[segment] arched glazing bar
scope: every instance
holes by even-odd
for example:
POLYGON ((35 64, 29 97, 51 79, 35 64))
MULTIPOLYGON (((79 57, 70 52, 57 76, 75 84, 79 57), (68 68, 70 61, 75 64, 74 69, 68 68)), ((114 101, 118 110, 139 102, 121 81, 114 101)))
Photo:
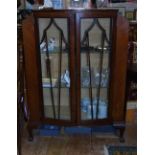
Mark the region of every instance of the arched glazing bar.
POLYGON ((61 104, 60 106, 61 90, 61 72, 62 68, 61 70, 62 63, 61 65, 62 61, 62 51, 63 53, 62 45, 64 42, 65 46, 65 50, 69 49, 68 48, 68 44, 64 36, 63 30, 61 29, 53 18, 51 18, 48 25, 47 26, 43 31, 43 34, 40 42, 40 46, 45 40, 45 47, 46 51, 45 49, 46 59, 46 63, 47 77, 49 78, 50 90, 51 102, 53 114, 54 119, 60 119, 60 110, 61 104), (58 55, 59 53, 58 70, 58 107, 57 112, 58 114, 56 118, 56 110, 54 96, 53 86, 52 79, 51 64, 51 60, 50 60, 48 44, 47 32, 50 28, 53 25, 59 32, 59 50, 58 55))
POLYGON ((89 77, 90 81, 89 94, 91 109, 91 118, 92 120, 96 118, 96 119, 98 119, 99 107, 99 103, 101 87, 101 77, 103 70, 103 62, 104 56, 105 42, 107 43, 109 48, 108 49, 112 48, 111 47, 110 44, 111 44, 106 34, 106 30, 103 28, 98 19, 99 18, 94 18, 91 24, 88 28, 84 33, 84 34, 83 38, 81 42, 81 46, 86 48, 87 51, 86 56, 87 61, 87 65, 89 69, 89 77), (96 114, 94 114, 93 107, 93 102, 92 83, 91 66, 90 55, 90 51, 92 47, 90 47, 89 38, 89 33, 96 25, 101 31, 101 49, 99 49, 100 54, 99 65, 99 84, 97 88, 97 95, 96 93, 97 98, 96 113, 96 114), (96 117, 94 116, 96 115, 96 117))

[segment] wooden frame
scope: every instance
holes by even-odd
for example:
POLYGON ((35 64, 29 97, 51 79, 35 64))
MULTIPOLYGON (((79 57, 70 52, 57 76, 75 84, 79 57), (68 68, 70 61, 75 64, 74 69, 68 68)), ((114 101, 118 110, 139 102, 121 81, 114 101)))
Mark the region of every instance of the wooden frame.
MULTIPOLYGON (((69 49, 70 53, 69 57, 73 59, 70 59, 69 69, 70 71, 71 80, 70 97, 71 116, 71 120, 58 120, 47 118, 46 119, 43 110, 44 109, 43 98, 41 74, 41 60, 39 55, 38 60, 38 66, 40 75, 39 78, 40 76, 39 82, 40 80, 40 92, 42 99, 41 97, 42 115, 42 121, 46 123, 47 122, 53 123, 58 125, 63 123, 68 125, 72 125, 75 120, 74 114, 75 112, 75 94, 74 90, 75 90, 74 86, 74 82, 73 84, 75 78, 73 72, 74 74, 74 66, 75 68, 74 61, 74 36, 72 35, 72 36, 70 35, 69 39, 69 49)), ((37 11, 33 13, 34 15, 36 28, 36 44, 38 45, 37 49, 40 50, 39 41, 39 35, 38 37, 39 32, 38 27, 38 23, 37 19, 40 18, 67 18, 68 22, 68 28, 69 34, 71 34, 75 33, 74 32, 74 27, 73 29, 69 28, 73 26, 71 25, 74 25, 74 19, 73 14, 69 14, 71 13, 67 11, 63 11, 63 15, 61 12, 62 11, 53 11, 54 13, 49 14, 49 10, 45 11, 43 11, 37 12, 37 11)))
MULTIPOLYGON (((103 17, 110 18, 112 21, 113 19, 113 30, 112 34, 113 34, 112 38, 115 40, 116 28, 116 23, 117 11, 115 10, 111 11, 111 10, 105 12, 103 11, 94 11, 94 13, 91 9, 91 11, 87 11, 87 13, 80 12, 76 14, 76 23, 78 23, 77 28, 77 33, 76 31, 77 37, 77 47, 76 45, 77 51, 77 56, 76 54, 77 59, 78 73, 77 79, 78 83, 77 88, 78 92, 77 93, 77 99, 78 119, 78 124, 84 124, 91 125, 93 121, 94 122, 93 124, 99 125, 106 123, 104 122, 108 122, 110 123, 112 119, 112 104, 110 94, 111 94, 109 91, 109 97, 110 107, 108 107, 109 111, 108 118, 100 120, 93 120, 95 121, 89 120, 81 120, 80 106, 81 94, 81 90, 80 85, 81 87, 80 76, 81 78, 80 71, 80 46, 81 48, 80 41, 80 24, 81 19, 86 18, 105 18, 103 17)), ((112 54, 115 50, 115 46, 113 43, 112 50, 112 54)), ((111 82, 110 81, 110 90, 112 86, 111 82)), ((111 66, 110 68, 112 68, 112 63, 111 66)))
POLYGON ((42 10, 34 11, 32 15, 26 19, 23 23, 23 30, 25 63, 27 94, 29 113, 28 130, 31 141, 33 137, 32 133, 32 129, 37 127, 42 124, 47 123, 51 124, 67 126, 76 125, 86 125, 90 126, 110 124, 114 126, 115 128, 120 130, 120 138, 123 138, 123 135, 125 127, 125 107, 126 109, 125 100, 125 94, 126 72, 127 62, 128 40, 128 23, 126 19, 121 16, 117 15, 117 10, 76 10, 42 10), (112 22, 111 26, 112 32, 111 36, 112 40, 112 51, 110 67, 111 69, 110 82, 109 101, 110 103, 108 117, 107 119, 99 119, 95 120, 81 121, 80 106, 80 42, 80 26, 81 18, 110 18, 112 22), (38 54, 39 48, 39 36, 37 22, 37 18, 68 18, 70 41, 69 39, 70 53, 70 65, 71 87, 70 91, 71 107, 71 119, 70 121, 46 118, 44 117, 43 108, 43 97, 41 75, 41 68, 40 55, 38 54))

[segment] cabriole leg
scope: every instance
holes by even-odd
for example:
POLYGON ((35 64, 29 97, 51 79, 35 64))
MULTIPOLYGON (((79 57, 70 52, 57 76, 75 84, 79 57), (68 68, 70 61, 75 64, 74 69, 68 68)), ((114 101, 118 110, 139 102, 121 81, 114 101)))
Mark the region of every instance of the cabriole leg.
POLYGON ((27 127, 28 133, 28 139, 29 141, 33 141, 33 129, 31 125, 29 123, 27 127))
POLYGON ((119 139, 121 143, 125 142, 124 134, 125 130, 125 125, 116 125, 114 126, 117 132, 117 134, 119 137, 119 139))

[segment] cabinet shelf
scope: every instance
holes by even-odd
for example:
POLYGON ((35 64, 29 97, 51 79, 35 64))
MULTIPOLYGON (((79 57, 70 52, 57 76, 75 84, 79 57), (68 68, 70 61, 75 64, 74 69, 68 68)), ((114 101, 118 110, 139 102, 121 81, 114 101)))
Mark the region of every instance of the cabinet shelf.
MULTIPOLYGON (((43 84, 42 87, 45 88, 54 88, 59 89, 59 87, 56 86, 53 86, 53 87, 49 84, 43 84)), ((60 86, 60 89, 61 88, 65 89, 65 88, 69 89, 71 87, 60 86)))
MULTIPOLYGON (((56 82, 56 81, 52 83, 54 83, 54 87, 53 85, 52 87, 49 81, 51 79, 47 78, 44 78, 43 81, 42 86, 45 88, 52 88, 50 87, 55 88, 59 88, 57 83, 56 82)), ((89 86, 85 86, 81 84, 81 88, 88 89, 90 88, 90 85, 89 86)), ((62 82, 60 88, 71 88, 67 86, 64 85, 66 84, 62 84, 62 82)), ((98 88, 99 86, 99 85, 95 85, 93 83, 91 87, 94 88, 98 88)), ((100 88, 108 88, 108 83, 106 86, 101 85, 100 84, 100 88)), ((53 81, 54 81, 54 80, 53 79, 53 81)))
MULTIPOLYGON (((49 51, 50 56, 52 54, 57 54, 61 52, 58 50, 54 50, 56 51, 49 51)), ((62 54, 68 54, 70 52, 67 50, 62 50, 62 54)), ((46 51, 41 51, 41 54, 46 54, 46 51)))
MULTIPOLYGON (((89 89, 91 87, 82 86, 80 87, 84 89, 89 89)), ((99 87, 101 88, 108 89, 108 87, 106 86, 101 86, 99 87)), ((97 89, 99 86, 92 86, 92 88, 96 89, 95 88, 97 89)))
MULTIPOLYGON (((91 53, 97 53, 102 52, 102 48, 101 47, 97 47, 93 46, 95 47, 88 47, 90 48, 86 47, 81 47, 81 53, 87 53, 89 49, 90 54, 91 53)), ((106 45, 103 49, 104 53, 110 53, 111 49, 111 47, 107 46, 106 45)), ((57 54, 61 52, 58 50, 51 51, 50 49, 49 54, 57 54)), ((66 54, 70 52, 69 51, 68 49, 63 49, 62 52, 62 54, 66 54)), ((46 51, 42 51, 41 49, 41 54, 46 54, 46 51)))
MULTIPOLYGON (((58 79, 53 78, 52 81, 53 87, 50 82, 50 78, 43 78, 42 81, 42 87, 45 88, 59 88, 59 86, 57 80, 58 79)), ((61 83, 60 86, 60 88, 71 88, 65 83, 61 83)))
MULTIPOLYGON (((102 52, 102 48, 100 47, 90 46, 92 47, 87 48, 89 47, 81 47, 81 53, 87 53, 89 49, 90 54, 91 53, 98 53, 102 52)), ((110 53, 111 49, 111 47, 107 46, 106 45, 103 49, 104 53, 110 53)))
MULTIPOLYGON (((60 88, 56 86, 54 86, 53 87, 49 84, 43 84, 42 87, 45 88, 60 88)), ((82 89, 89 89, 90 87, 81 86, 82 89)), ((92 86, 92 89, 98 89, 98 86, 92 86)), ((106 86, 101 86, 100 88, 108 89, 108 87, 106 86)), ((64 89, 67 88, 71 88, 69 87, 61 86, 59 87, 64 89)))

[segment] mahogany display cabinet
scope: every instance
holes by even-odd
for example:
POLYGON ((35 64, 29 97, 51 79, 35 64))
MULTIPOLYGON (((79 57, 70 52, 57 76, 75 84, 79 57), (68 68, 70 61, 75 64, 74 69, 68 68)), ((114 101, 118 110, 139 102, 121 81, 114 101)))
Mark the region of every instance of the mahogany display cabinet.
POLYGON ((96 9, 82 10, 53 10, 48 9, 46 10, 39 10, 33 11, 33 13, 23 21, 23 30, 24 52, 25 63, 26 83, 28 111, 29 120, 28 121, 28 129, 30 138, 33 138, 32 130, 38 127, 42 124, 48 124, 64 126, 94 126, 113 125, 119 132, 120 139, 122 140, 125 127, 125 112, 126 110, 125 95, 127 59, 128 47, 128 21, 123 17, 118 15, 117 10, 104 9, 100 10, 96 9))

